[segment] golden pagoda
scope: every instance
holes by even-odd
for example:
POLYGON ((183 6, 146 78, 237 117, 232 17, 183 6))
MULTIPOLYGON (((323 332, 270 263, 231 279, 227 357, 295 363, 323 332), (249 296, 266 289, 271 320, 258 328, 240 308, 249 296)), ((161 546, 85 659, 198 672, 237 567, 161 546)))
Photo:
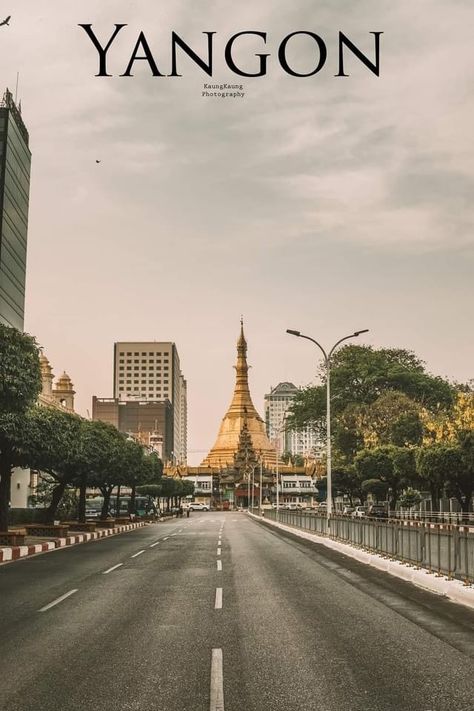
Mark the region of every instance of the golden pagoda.
POLYGON ((276 465, 277 457, 276 450, 267 437, 264 422, 254 407, 251 397, 248 382, 247 345, 244 334, 242 319, 240 335, 237 345, 236 381, 233 397, 227 412, 222 421, 215 444, 201 464, 202 467, 221 468, 234 467, 235 459, 242 445, 242 432, 250 439, 253 450, 266 468, 272 468, 276 465))

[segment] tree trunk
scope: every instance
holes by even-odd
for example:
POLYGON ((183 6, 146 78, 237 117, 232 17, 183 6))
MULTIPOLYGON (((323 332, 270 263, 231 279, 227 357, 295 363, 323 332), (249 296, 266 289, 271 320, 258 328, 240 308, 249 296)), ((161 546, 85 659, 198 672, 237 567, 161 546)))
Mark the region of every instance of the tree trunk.
POLYGON ((101 487, 101 492, 104 497, 104 501, 102 507, 101 515, 101 519, 106 519, 108 515, 109 508, 111 495, 113 487, 101 487))
POLYGON ((45 521, 49 522, 54 520, 60 502, 65 490, 66 486, 66 482, 59 482, 53 490, 51 503, 45 512, 45 521))
POLYGON ((115 508, 116 516, 120 516, 120 501, 121 485, 118 485, 117 487, 117 491, 115 508))
POLYGON ((130 511, 132 514, 136 514, 136 483, 133 483, 131 488, 130 507, 131 511, 130 511))
POLYGON ((12 467, 8 458, 4 455, 0 457, 0 531, 8 531, 8 522, 9 512, 10 494, 12 471, 12 467))
POLYGON ((78 521, 81 523, 85 523, 86 519, 86 499, 87 479, 86 475, 82 474, 80 478, 79 494, 78 511, 78 521))

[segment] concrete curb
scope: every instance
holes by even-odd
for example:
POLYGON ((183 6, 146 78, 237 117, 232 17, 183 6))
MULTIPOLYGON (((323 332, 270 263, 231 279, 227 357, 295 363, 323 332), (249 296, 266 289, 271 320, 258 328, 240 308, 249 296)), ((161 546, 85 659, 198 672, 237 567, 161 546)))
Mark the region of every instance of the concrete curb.
POLYGON ((59 549, 64 547, 83 543, 132 530, 146 525, 145 522, 137 522, 118 526, 112 529, 102 529, 95 532, 87 533, 79 533, 75 535, 26 546, 16 546, 0 548, 0 564, 14 561, 22 558, 40 553, 59 549))
POLYGON ((424 569, 417 569, 413 566, 402 563, 396 560, 385 558, 334 540, 312 534, 297 528, 289 526, 249 513, 249 516, 270 526, 284 530, 296 536, 334 550, 389 574, 404 580, 433 593, 444 596, 452 601, 474 609, 474 587, 465 585, 459 580, 449 579, 444 576, 440 577, 424 569))

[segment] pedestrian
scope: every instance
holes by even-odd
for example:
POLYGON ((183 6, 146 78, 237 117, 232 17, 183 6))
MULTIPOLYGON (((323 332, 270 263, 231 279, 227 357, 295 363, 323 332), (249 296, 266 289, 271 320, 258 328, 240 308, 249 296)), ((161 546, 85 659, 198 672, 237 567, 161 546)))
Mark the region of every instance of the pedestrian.
POLYGON ((190 508, 188 507, 186 511, 186 515, 188 519, 190 516, 190 508))

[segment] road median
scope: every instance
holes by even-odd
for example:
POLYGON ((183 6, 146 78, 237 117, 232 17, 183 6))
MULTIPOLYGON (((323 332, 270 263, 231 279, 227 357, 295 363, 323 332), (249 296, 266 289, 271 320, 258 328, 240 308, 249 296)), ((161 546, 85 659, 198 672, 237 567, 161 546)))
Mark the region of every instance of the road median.
POLYGON ((3 547, 0 548, 0 564, 11 562, 33 555, 88 542, 130 531, 147 525, 146 522, 133 522, 110 528, 100 528, 93 532, 74 532, 70 535, 32 543, 28 542, 28 545, 3 547))

